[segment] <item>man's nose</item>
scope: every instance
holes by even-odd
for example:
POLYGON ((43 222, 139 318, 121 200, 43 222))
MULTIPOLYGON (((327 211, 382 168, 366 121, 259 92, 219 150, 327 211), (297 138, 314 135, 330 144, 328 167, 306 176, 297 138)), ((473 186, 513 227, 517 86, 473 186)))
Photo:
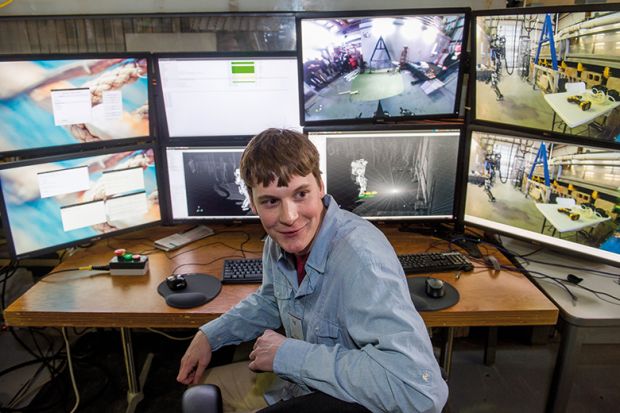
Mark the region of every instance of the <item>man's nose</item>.
POLYGON ((298 216, 297 207, 294 202, 290 201, 283 201, 281 205, 280 217, 280 221, 285 224, 290 225, 294 223, 298 216))

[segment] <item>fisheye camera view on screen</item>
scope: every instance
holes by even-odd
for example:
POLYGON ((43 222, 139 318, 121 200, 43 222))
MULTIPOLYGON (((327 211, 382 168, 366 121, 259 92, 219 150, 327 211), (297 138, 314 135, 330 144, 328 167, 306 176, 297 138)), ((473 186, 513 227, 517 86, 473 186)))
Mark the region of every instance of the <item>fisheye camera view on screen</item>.
POLYGON ((239 219, 255 217, 250 208, 250 199, 247 189, 240 175, 240 160, 244 148, 167 148, 167 153, 171 203, 172 207, 172 218, 176 220, 213 218, 226 219, 239 219))
POLYGON ((310 134, 310 138, 321 154, 321 167, 327 192, 331 194, 341 207, 366 218, 397 219, 430 217, 448 219, 453 216, 455 184, 460 131, 452 130, 439 131, 351 133, 324 133, 310 134))
POLYGON ((387 16, 316 19, 301 19, 301 45, 302 49, 304 108, 306 122, 394 117, 407 117, 455 114, 464 21, 464 14, 445 15, 387 16))
POLYGON ((475 48, 476 64, 475 101, 475 118, 482 120, 574 135, 592 139, 620 142, 620 42, 620 12, 590 11, 572 11, 559 13, 476 16, 475 48))
POLYGON ((149 137, 148 69, 146 58, 109 58, 105 59, 85 59, 0 61, 0 118, 2 125, 0 132, 0 152, 6 152, 136 137, 149 137))
POLYGON ((0 179, 2 183, 2 195, 11 238, 17 255, 30 253, 51 247, 89 239, 104 234, 161 220, 153 149, 124 151, 102 155, 88 156, 51 162, 43 157, 35 164, 11 167, 7 166, 0 170, 0 179))
POLYGON ((466 195, 465 217, 466 221, 515 235, 519 235, 576 251, 580 251, 620 262, 620 232, 618 227, 620 212, 620 151, 549 141, 474 131, 472 136, 466 195))

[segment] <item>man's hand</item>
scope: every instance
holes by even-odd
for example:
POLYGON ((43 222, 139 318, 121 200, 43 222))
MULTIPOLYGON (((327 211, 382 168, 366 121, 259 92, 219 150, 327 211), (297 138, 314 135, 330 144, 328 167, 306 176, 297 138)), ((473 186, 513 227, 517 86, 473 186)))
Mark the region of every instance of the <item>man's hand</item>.
POLYGON ((273 364, 276 353, 278 349, 286 339, 286 337, 272 330, 268 329, 262 335, 256 339, 253 349, 249 356, 250 359, 249 368, 254 371, 273 371, 273 364))
POLYGON ((183 384, 198 384, 198 382, 201 378, 211 359, 212 352, 210 344, 205 334, 200 331, 198 331, 189 346, 181 360, 180 369, 177 377, 177 381, 183 384))

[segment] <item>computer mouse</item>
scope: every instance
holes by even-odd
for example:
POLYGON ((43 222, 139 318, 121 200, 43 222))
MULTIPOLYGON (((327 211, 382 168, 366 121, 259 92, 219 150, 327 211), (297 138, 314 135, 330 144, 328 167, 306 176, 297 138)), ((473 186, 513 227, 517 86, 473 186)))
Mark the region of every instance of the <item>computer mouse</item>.
POLYGON ((184 290, 187 286, 187 282, 184 277, 183 274, 172 274, 166 278, 166 283, 168 287, 169 288, 174 291, 184 290))
POLYGON ((430 277, 425 280, 425 289, 426 295, 432 298, 440 298, 444 296, 445 290, 444 281, 436 278, 430 278, 430 277))

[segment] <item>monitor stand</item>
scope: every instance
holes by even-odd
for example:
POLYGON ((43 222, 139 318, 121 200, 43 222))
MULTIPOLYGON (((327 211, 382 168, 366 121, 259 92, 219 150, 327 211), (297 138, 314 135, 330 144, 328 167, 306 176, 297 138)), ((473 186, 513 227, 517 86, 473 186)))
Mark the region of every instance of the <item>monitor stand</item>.
MULTIPOLYGON (((484 256, 478 247, 478 245, 481 241, 481 239, 463 236, 463 231, 459 231, 458 227, 453 229, 443 224, 433 224, 428 226, 401 224, 398 231, 405 232, 413 232, 426 235, 433 236, 449 241, 465 250, 468 255, 473 258, 481 258, 484 256)), ((487 235, 485 232, 485 239, 487 235)))
POLYGON ((470 239, 464 238, 460 238, 453 241, 453 243, 462 248, 467 252, 467 254, 473 258, 482 258, 483 254, 478 247, 479 240, 470 239))

